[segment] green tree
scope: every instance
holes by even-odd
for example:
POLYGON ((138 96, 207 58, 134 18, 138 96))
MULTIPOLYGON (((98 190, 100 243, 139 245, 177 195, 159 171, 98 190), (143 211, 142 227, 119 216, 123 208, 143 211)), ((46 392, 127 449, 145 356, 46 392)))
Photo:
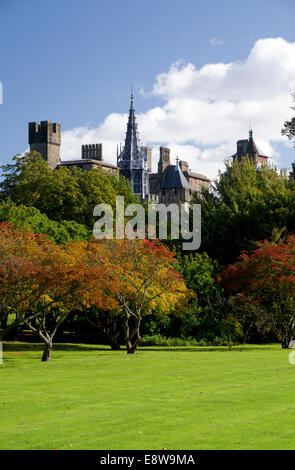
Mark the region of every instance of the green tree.
POLYGON ((32 231, 35 233, 45 234, 50 239, 59 244, 61 243, 65 243, 71 240, 86 240, 91 238, 91 231, 84 226, 74 221, 64 221, 58 222, 50 220, 47 216, 34 207, 28 207, 24 205, 17 206, 17 205, 8 200, 0 202, 0 222, 11 222, 18 230, 25 231, 32 231))
POLYGON ((289 180, 285 171, 278 172, 274 167, 264 166, 257 169, 251 161, 245 157, 242 162, 226 163, 226 173, 220 173, 210 190, 204 189, 200 195, 195 196, 194 202, 202 205, 202 250, 206 251, 212 259, 217 259, 224 265, 234 261, 241 251, 255 248, 254 240, 270 239, 274 232, 286 228, 286 233, 293 233, 295 229, 295 215, 294 182, 289 180))
POLYGON ((48 166, 41 156, 36 151, 20 156, 14 156, 12 164, 2 166, 2 172, 3 180, 0 184, 0 192, 2 200, 10 200, 18 205, 24 205, 37 208, 51 219, 60 222, 65 220, 78 222, 92 229, 94 221, 93 212, 95 205, 102 203, 109 203, 115 211, 116 195, 124 195, 126 205, 139 200, 133 194, 129 183, 124 177, 117 175, 112 175, 101 169, 93 169, 89 171, 84 171, 79 168, 75 168, 71 171, 63 166, 53 171, 48 166))
MULTIPOLYGON (((289 140, 294 140, 295 136, 295 117, 292 117, 291 119, 284 122, 284 126, 282 130, 281 129, 281 134, 288 137, 289 140)), ((295 102, 295 93, 293 93, 292 96, 293 102, 295 102)), ((295 110, 295 106, 292 106, 291 109, 294 110, 295 110)))
POLYGON ((186 313, 181 320, 180 331, 182 336, 187 337, 192 336, 199 340, 205 338, 210 341, 221 334, 220 325, 219 311, 210 308, 210 303, 215 296, 215 279, 218 268, 218 263, 210 259, 206 253, 195 253, 183 257, 180 263, 180 267, 185 283, 188 288, 196 293, 196 298, 191 301, 186 313))

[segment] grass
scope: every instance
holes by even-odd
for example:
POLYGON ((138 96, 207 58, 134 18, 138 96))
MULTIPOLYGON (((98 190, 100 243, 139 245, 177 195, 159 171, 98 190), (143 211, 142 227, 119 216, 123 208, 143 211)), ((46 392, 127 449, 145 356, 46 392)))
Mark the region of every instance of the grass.
POLYGON ((42 345, 23 343, 4 343, 4 361, 0 368, 0 449, 169 449, 294 449, 295 402, 294 398, 295 376, 295 366, 288 363, 289 351, 281 349, 279 345, 254 346, 238 346, 231 353, 224 347, 142 347, 135 356, 127 356, 125 351, 112 351, 103 346, 55 344, 51 363, 40 363, 42 345))

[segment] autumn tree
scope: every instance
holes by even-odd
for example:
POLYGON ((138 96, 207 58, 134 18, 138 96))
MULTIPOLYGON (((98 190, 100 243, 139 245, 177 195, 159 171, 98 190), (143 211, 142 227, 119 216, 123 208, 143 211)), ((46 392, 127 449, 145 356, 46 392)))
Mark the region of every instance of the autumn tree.
POLYGON ((100 309, 106 305, 111 310, 117 306, 116 302, 108 292, 104 270, 104 266, 98 263, 90 265, 86 263, 88 254, 86 254, 87 243, 73 241, 65 245, 57 245, 51 244, 44 254, 41 263, 43 270, 39 277, 39 284, 42 295, 34 304, 33 307, 37 314, 32 322, 32 317, 24 317, 24 323, 41 338, 45 345, 42 361, 49 361, 53 345, 53 340, 58 328, 65 320, 71 311, 76 310, 84 311, 95 305, 100 309))
POLYGON ((239 260, 234 264, 229 266, 223 274, 223 283, 230 293, 242 293, 259 302, 262 308, 260 312, 259 319, 260 323, 270 326, 280 339, 283 348, 287 348, 294 337, 295 329, 295 236, 289 236, 285 242, 281 241, 277 243, 265 241, 258 244, 258 248, 251 253, 242 253, 239 260))
POLYGON ((186 303, 191 294, 184 284, 182 276, 175 268, 176 260, 174 255, 162 244, 147 240, 105 240, 90 242, 89 248, 91 255, 88 262, 93 266, 94 262, 103 267, 105 291, 117 304, 117 313, 124 316, 124 332, 127 354, 134 354, 141 339, 140 327, 143 316, 156 312, 160 315, 165 315, 181 307, 184 312, 186 303))
POLYGON ((45 237, 28 232, 23 233, 18 231, 9 223, 2 223, 0 226, 0 314, 2 330, 0 333, 1 340, 8 332, 24 322, 25 315, 35 318, 37 313, 32 311, 30 306, 39 299, 42 294, 40 287, 39 280, 42 268, 38 261, 41 259, 43 251, 48 242, 45 237), (7 327, 7 321, 9 316, 14 316, 13 320, 7 327))
MULTIPOLYGON (((5 335, 9 330, 18 325, 25 325, 38 335, 45 345, 42 361, 49 361, 54 337, 58 328, 72 309, 88 307, 95 303, 100 307, 107 297, 100 288, 100 268, 96 265, 94 273, 85 263, 83 252, 86 243, 80 242, 72 242, 67 245, 57 245, 53 243, 44 236, 35 234, 31 232, 19 232, 10 224, 3 223, 0 228, 0 316, 5 319, 9 314, 14 315, 14 321, 2 330, 1 337, 5 335)), ((108 305, 112 305, 112 298, 108 305)))

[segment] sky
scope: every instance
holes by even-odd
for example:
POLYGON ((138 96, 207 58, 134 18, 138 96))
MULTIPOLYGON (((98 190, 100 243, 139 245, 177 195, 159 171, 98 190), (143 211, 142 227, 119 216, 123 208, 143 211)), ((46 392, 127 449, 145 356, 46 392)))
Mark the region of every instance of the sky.
POLYGON ((253 129, 255 140, 262 152, 272 158, 272 162, 280 168, 290 168, 295 158, 293 144, 280 134, 284 121, 293 116, 291 94, 295 89, 295 63, 294 0, 206 0, 82 0, 0 0, 0 79, 3 89, 3 101, 0 105, 0 163, 10 163, 13 156, 28 150, 28 122, 46 120, 62 123, 61 155, 63 160, 81 158, 81 144, 102 143, 105 161, 116 163, 116 145, 124 142, 132 84, 134 92, 139 134, 142 144, 153 147, 153 167, 156 171, 160 145, 170 146, 172 163, 176 157, 188 161, 191 169, 213 178, 224 169, 224 160, 235 152, 237 140, 247 138, 250 124, 253 129))

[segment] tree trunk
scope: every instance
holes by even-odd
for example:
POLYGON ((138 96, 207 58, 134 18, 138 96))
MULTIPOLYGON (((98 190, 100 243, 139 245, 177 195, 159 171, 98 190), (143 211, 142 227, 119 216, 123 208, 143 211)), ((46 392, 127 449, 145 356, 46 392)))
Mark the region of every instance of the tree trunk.
POLYGON ((229 351, 232 351, 232 341, 230 333, 228 336, 228 347, 229 351))
POLYGON ((293 335, 294 337, 293 331, 289 330, 282 338, 281 343, 283 349, 286 349, 291 348, 292 350, 292 346, 290 346, 291 341, 293 340, 293 335))
POLYGON ((48 341, 50 342, 46 342, 41 361, 43 362, 47 362, 50 361, 52 348, 52 341, 48 341))
POLYGON ((293 345, 292 347, 290 344, 292 341, 292 336, 291 338, 287 337, 285 338, 283 338, 282 342, 281 340, 281 345, 283 349, 293 349, 293 345))
POLYGON ((131 334, 130 331, 130 326, 129 324, 130 314, 126 313, 125 318, 125 329, 124 327, 125 334, 125 338, 127 354, 135 354, 139 343, 141 339, 140 334, 140 324, 141 320, 140 316, 137 316, 135 320, 135 327, 131 334))
POLYGON ((121 350, 119 340, 121 331, 118 328, 117 322, 117 318, 114 318, 110 313, 108 317, 107 327, 105 331, 110 347, 114 350, 121 350))
POLYGON ((7 326, 1 331, 0 332, 0 341, 11 331, 15 329, 19 326, 19 322, 20 321, 16 320, 14 322, 7 326))
POLYGON ((288 327, 285 328, 284 336, 282 338, 281 343, 283 349, 288 348, 293 349, 293 345, 290 344, 294 338, 295 322, 295 320, 294 313, 290 321, 288 327))
POLYGON ((5 330, 7 328, 8 314, 4 316, 1 320, 0 326, 1 330, 5 330))
MULTIPOLYGON (((102 318, 98 318, 98 327, 105 337, 112 350, 119 350, 121 349, 119 340, 121 332, 121 325, 118 326, 118 322, 121 320, 116 316, 109 313, 99 315, 102 318)), ((87 316, 88 321, 94 326, 97 325, 87 316)))
POLYGON ((121 349, 120 345, 118 341, 118 338, 114 337, 108 337, 108 341, 110 346, 112 350, 119 350, 121 349))
POLYGON ((137 347, 137 343, 136 345, 132 345, 131 347, 127 348, 127 354, 136 354, 137 347))
POLYGON ((252 322, 247 330, 246 328, 246 331, 244 332, 243 339, 243 344, 246 344, 248 337, 248 335, 250 331, 252 324, 252 322))

